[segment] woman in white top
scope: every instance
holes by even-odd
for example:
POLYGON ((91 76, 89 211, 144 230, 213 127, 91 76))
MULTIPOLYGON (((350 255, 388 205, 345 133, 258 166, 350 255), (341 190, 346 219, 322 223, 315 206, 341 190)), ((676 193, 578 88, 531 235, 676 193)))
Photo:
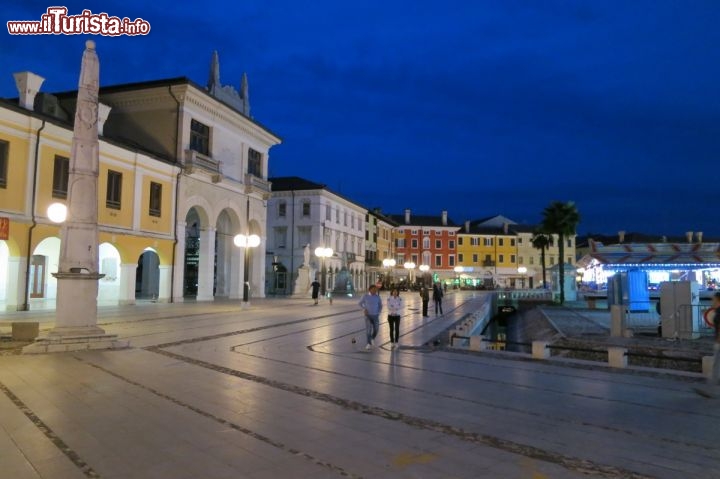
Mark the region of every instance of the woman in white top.
POLYGON ((388 315, 388 322, 390 330, 390 336, 391 348, 394 349, 398 347, 400 315, 403 309, 403 302, 399 295, 399 291, 397 288, 393 288, 387 301, 388 315))

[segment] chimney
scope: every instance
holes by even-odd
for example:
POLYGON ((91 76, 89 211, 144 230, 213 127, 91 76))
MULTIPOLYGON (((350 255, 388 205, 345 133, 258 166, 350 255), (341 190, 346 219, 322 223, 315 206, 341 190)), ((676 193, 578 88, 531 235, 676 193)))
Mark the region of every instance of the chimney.
POLYGON ((446 210, 443 210, 441 214, 442 221, 442 225, 445 226, 447 226, 448 218, 448 214, 446 210))
POLYGON ((691 231, 685 232, 687 240, 688 243, 692 243, 693 235, 694 233, 691 231))
POLYGON ((696 232, 697 240, 698 243, 702 243, 703 239, 703 232, 696 232))
POLYGON ((619 243, 623 243, 625 239, 625 236, 626 232, 622 230, 620 231, 618 231, 618 235, 619 243))
POLYGON ((405 224, 407 224, 409 225, 411 221, 411 210, 409 209, 405 209, 405 224))
POLYGON ((33 111, 34 109, 34 101, 36 96, 39 91, 41 86, 45 79, 38 75, 28 71, 14 73, 15 81, 19 96, 19 103, 21 107, 33 111))
POLYGON ((468 233, 469 233, 470 229, 470 220, 466 220, 465 223, 465 232, 468 233))
POLYGON ((509 228, 509 223, 505 222, 504 222, 502 226, 504 234, 508 234, 509 228))
POLYGON ((105 123, 112 107, 102 103, 98 103, 98 134, 102 136, 103 134, 104 123, 105 123))

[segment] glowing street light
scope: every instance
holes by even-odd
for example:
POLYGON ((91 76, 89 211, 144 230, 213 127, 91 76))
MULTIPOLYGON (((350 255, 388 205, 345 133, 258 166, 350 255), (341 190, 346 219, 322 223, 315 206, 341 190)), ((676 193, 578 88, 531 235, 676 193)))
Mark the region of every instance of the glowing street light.
POLYGON ((243 298, 243 302, 247 303, 249 299, 250 284, 249 271, 250 249, 259 246, 261 242, 260 236, 253 234, 247 235, 239 234, 232 239, 236 247, 244 248, 244 275, 243 298))
POLYGON ((321 259, 321 295, 325 296, 326 292, 326 276, 325 259, 331 257, 334 253, 333 249, 328 247, 321 247, 323 246, 315 248, 315 255, 321 259))
POLYGON ((389 270, 388 276, 390 280, 388 283, 389 288, 392 284, 392 270, 396 265, 396 260, 391 258, 385 258, 382 262, 384 268, 389 270))
POLYGON ((413 271, 416 267, 416 264, 413 262, 405 262, 403 266, 408 272, 408 286, 409 290, 412 283, 412 275, 413 271))
POLYGON ((55 223, 63 223, 67 218, 67 206, 62 203, 52 203, 47 210, 47 215, 50 220, 55 223))
POLYGON ((527 268, 523 266, 519 266, 517 270, 520 275, 522 275, 522 282, 521 286, 524 290, 525 286, 525 276, 527 272, 527 268))

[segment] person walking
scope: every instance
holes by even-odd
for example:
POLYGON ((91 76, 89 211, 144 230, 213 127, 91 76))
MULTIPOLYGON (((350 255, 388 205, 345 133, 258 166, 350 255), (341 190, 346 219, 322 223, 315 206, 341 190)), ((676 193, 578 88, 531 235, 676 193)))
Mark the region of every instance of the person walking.
POLYGON ((365 349, 369 350, 372 349, 374 340, 378 334, 379 326, 379 316, 382 310, 382 302, 378 294, 378 291, 376 285, 371 285, 368 292, 360 300, 359 305, 364 311, 365 318, 367 343, 365 349))
POLYGON ((443 291, 441 287, 439 282, 434 284, 433 289, 433 299, 435 306, 435 315, 437 315, 439 310, 440 315, 444 314, 443 313, 442 306, 443 291))
POLYGON ((391 349, 394 349, 398 347, 400 316, 403 309, 403 303, 402 299, 399 295, 399 289, 392 289, 389 297, 387 301, 388 315, 388 321, 390 332, 391 349))
POLYGON ((706 318, 712 320, 714 331, 714 342, 713 347, 714 351, 713 358, 713 365, 710 377, 708 379, 708 388, 695 388, 696 393, 709 398, 716 397, 720 394, 720 291, 713 294, 711 307, 706 313, 706 318))
POLYGON ((314 301, 314 305, 318 305, 318 299, 320 287, 321 285, 316 276, 314 281, 311 283, 312 293, 312 298, 314 301))
POLYGON ((420 295, 422 303, 422 316, 424 317, 428 317, 429 292, 426 286, 423 285, 420 291, 420 295))

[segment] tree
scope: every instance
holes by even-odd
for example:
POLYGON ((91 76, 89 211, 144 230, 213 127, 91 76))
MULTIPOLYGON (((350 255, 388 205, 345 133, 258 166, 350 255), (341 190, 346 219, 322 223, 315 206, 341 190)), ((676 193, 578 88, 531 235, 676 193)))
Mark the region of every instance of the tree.
POLYGON ((533 247, 541 251, 542 282, 542 287, 545 288, 546 286, 546 257, 545 252, 549 246, 551 246, 553 242, 552 236, 544 233, 541 229, 535 231, 533 238, 532 237, 531 242, 533 247))
POLYGON ((564 270, 565 260, 564 255, 565 237, 574 235, 580 220, 580 215, 574 203, 569 201, 564 203, 559 201, 553 201, 544 209, 543 214, 542 228, 546 233, 558 235, 559 269, 560 295, 560 304, 563 304, 565 299, 565 281, 564 270))

